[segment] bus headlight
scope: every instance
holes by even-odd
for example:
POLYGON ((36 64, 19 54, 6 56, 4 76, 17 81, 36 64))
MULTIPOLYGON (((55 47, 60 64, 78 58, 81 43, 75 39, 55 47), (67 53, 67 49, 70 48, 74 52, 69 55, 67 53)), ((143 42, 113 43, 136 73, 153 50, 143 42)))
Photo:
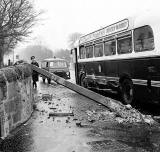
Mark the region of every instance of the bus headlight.
POLYGON ((66 72, 67 75, 71 74, 69 73, 71 72, 66 72))

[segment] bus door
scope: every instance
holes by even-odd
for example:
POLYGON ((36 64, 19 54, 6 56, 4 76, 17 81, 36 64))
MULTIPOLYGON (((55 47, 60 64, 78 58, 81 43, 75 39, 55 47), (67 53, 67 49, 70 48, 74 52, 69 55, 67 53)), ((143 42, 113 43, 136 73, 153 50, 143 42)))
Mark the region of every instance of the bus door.
POLYGON ((76 84, 79 84, 78 69, 78 59, 77 48, 75 48, 71 50, 72 58, 72 62, 74 63, 75 73, 76 84))

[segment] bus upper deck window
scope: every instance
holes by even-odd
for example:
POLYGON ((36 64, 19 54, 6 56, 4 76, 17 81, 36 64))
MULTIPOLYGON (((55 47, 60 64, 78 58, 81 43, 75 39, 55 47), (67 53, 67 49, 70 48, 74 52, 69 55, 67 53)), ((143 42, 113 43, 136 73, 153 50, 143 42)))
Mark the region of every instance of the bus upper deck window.
POLYGON ((116 42, 114 41, 107 41, 109 42, 105 42, 104 48, 104 52, 105 56, 112 55, 116 54, 116 42))
POLYGON ((100 44, 96 44, 94 49, 94 53, 95 57, 99 57, 103 56, 103 44, 101 42, 100 44))
POLYGON ((131 53, 132 51, 132 41, 131 37, 123 37, 125 38, 118 39, 117 43, 118 41, 117 45, 118 45, 117 51, 118 49, 118 54, 122 54, 131 53))
POLYGON ((148 26, 145 26, 138 28, 134 30, 134 48, 135 52, 149 51, 154 49, 154 39, 153 32, 150 26, 146 25, 148 26))
POLYGON ((86 53, 85 48, 84 46, 81 46, 79 51, 80 59, 84 59, 86 57, 86 53))

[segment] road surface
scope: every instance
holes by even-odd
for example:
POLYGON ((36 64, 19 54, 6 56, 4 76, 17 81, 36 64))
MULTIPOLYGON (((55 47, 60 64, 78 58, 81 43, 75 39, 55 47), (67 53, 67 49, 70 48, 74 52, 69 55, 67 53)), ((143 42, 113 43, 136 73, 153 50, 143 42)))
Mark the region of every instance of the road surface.
POLYGON ((160 152, 160 130, 159 126, 150 127, 149 125, 139 124, 129 124, 123 120, 123 119, 111 112, 105 107, 64 87, 59 85, 54 82, 50 85, 44 84, 40 81, 38 85, 38 89, 34 91, 36 102, 35 100, 34 112, 31 118, 27 122, 17 129, 11 133, 9 137, 2 142, 1 147, 1 151, 6 152, 153 152, 160 152))

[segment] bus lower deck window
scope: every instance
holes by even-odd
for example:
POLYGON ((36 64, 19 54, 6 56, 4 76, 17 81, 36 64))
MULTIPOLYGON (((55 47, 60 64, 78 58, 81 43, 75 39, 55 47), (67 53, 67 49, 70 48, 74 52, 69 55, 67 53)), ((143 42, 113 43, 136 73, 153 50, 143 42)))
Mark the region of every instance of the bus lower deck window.
POLYGON ((104 47, 104 52, 105 56, 112 55, 116 54, 116 42, 114 41, 107 41, 109 42, 105 42, 104 47))
POLYGON ((93 56, 93 46, 90 46, 86 47, 86 58, 92 58, 93 56))
POLYGON ((100 44, 95 45, 94 52, 95 57, 99 57, 103 56, 103 44, 102 43, 100 44))
POLYGON ((118 54, 120 54, 131 53, 132 51, 132 41, 131 37, 126 37, 128 38, 118 39, 117 43, 118 41, 118 54))

